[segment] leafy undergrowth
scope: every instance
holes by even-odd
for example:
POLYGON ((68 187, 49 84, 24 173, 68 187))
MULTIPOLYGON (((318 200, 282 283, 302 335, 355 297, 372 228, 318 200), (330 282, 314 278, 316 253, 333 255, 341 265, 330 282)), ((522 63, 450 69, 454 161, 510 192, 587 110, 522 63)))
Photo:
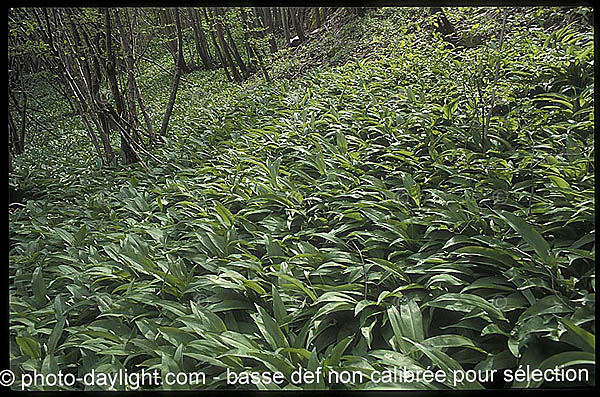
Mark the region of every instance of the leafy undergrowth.
MULTIPOLYGON (((180 388, 394 388, 407 389, 541 386, 542 382, 522 381, 491 383, 464 382, 374 383, 368 377, 371 372, 394 368, 458 370, 514 369, 528 365, 541 369, 563 364, 593 370, 595 359, 595 261, 592 31, 561 27, 531 27, 532 14, 514 14, 508 27, 497 94, 498 109, 492 117, 486 151, 479 140, 482 126, 472 76, 480 76, 489 96, 496 52, 483 45, 453 48, 406 10, 373 12, 363 21, 372 47, 370 56, 335 67, 310 68, 299 78, 238 88, 202 72, 186 77, 197 81, 200 87, 186 85, 180 95, 168 141, 155 153, 148 173, 139 165, 114 170, 47 156, 37 168, 21 157, 18 178, 44 196, 24 203, 10 214, 10 337, 12 368, 14 372, 75 373, 159 370, 166 372, 206 372, 207 384, 180 388), (355 384, 227 385, 225 370, 280 371, 288 378, 296 368, 359 371, 366 377, 355 384), (371 26, 377 18, 388 21, 381 33, 371 26)), ((157 81, 153 90, 167 92, 168 79, 157 81)), ((470 16, 488 29, 490 20, 470 16)), ((161 98, 150 104, 159 110, 161 98)))

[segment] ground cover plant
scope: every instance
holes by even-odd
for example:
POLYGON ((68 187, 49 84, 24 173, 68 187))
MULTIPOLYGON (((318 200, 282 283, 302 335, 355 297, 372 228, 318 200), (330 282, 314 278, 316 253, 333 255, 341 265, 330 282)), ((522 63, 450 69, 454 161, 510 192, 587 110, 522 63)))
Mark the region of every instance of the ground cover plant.
MULTIPOLYGON (((70 373, 81 378, 84 374, 151 371, 207 374, 203 384, 152 385, 146 389, 224 389, 465 389, 593 386, 595 375, 595 195, 593 72, 593 31, 586 8, 448 8, 443 10, 384 8, 357 11, 342 8, 333 10, 297 48, 282 32, 256 39, 256 55, 275 38, 280 47, 241 82, 225 69, 192 70, 182 76, 166 133, 131 162, 118 133, 108 137, 117 153, 111 163, 97 154, 82 119, 66 115, 69 103, 53 91, 51 76, 32 74, 24 82, 47 108, 27 128, 26 150, 11 155, 10 187, 18 195, 9 206, 9 324, 11 369, 20 390, 24 373, 70 373), (492 379, 415 381, 372 377, 401 366, 412 371, 500 371, 513 376, 492 379), (542 370, 560 367, 589 374, 588 379, 546 381, 517 377, 515 370, 528 366, 542 370), (282 372, 285 382, 228 382, 227 373, 250 373, 282 372), (324 373, 315 381, 289 382, 297 368, 324 373), (355 374, 352 380, 333 382, 326 375, 343 371, 355 374)), ((173 90, 173 59, 165 41, 148 46, 153 59, 135 72, 147 115, 158 132, 173 90)), ((110 390, 110 384, 86 385, 81 380, 72 385, 28 385, 27 390, 110 390)), ((242 42, 238 10, 223 10, 232 30, 229 40, 242 42)), ((118 384, 117 390, 135 390, 135 384, 118 384)))

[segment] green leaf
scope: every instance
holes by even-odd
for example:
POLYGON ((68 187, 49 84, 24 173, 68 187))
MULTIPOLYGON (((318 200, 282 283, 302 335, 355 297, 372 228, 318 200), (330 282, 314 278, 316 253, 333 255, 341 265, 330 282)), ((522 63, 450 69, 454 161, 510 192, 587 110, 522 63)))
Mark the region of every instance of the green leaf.
POLYGON ((460 311, 465 312, 469 312, 474 308, 479 308, 481 309, 493 317, 500 320, 508 321, 500 310, 487 300, 477 295, 462 293, 446 293, 424 304, 426 306, 430 306, 442 308, 448 310, 460 311))
MULTIPOLYGON (((273 309, 274 314, 276 319, 278 323, 283 324, 286 317, 287 313, 285 306, 279 294, 275 285, 273 283, 272 287, 273 309)), ((285 327, 286 331, 288 328, 286 325, 285 327)))
POLYGON ((53 354, 47 354, 44 359, 42 363, 41 373, 45 375, 54 374, 56 374, 55 375, 59 373, 59 369, 57 364, 56 359, 53 354))
POLYGON ((55 316, 57 320, 61 320, 64 316, 64 305, 62 302, 61 296, 57 295, 55 299, 53 307, 54 307, 55 316))
POLYGON ((400 325, 401 321, 399 312, 395 306, 392 306, 387 309, 387 315, 392 328, 393 333, 395 337, 395 340, 402 353, 408 354, 410 350, 410 344, 407 343, 403 337, 402 326, 400 325))
POLYGON ((468 348, 482 353, 487 355, 486 351, 475 345, 475 343, 470 339, 464 336, 460 335, 447 334, 445 335, 439 335, 431 337, 423 341, 423 346, 430 346, 434 347, 438 349, 451 348, 468 348))
POLYGON ((55 228, 54 231, 59 237, 70 245, 73 245, 74 240, 74 236, 69 232, 61 228, 55 228))
POLYGON ((356 305, 354 311, 354 315, 355 317, 358 316, 363 309, 369 306, 377 305, 377 303, 369 300, 360 300, 356 305))
POLYGON ((232 213, 224 206, 220 203, 217 203, 215 209, 216 213, 217 213, 222 224, 226 227, 230 227, 233 223, 234 221, 234 217, 232 213))
POLYGON ((373 328, 377 322, 377 318, 374 318, 368 326, 364 326, 360 328, 362 336, 363 335, 364 336, 366 341, 369 348, 370 349, 371 348, 372 338, 372 332, 373 328))
POLYGON ((421 190, 419 185, 417 184, 409 173, 403 173, 403 183, 406 190, 409 195, 413 200, 417 206, 420 206, 421 198, 421 190))
POLYGON ((255 304, 255 308, 258 310, 258 315, 254 315, 255 322, 259 330, 274 351, 280 348, 290 347, 286 338, 277 324, 269 314, 259 305, 255 304))
POLYGON ((86 235, 87 235, 87 227, 84 223, 75 235, 74 238, 74 244, 75 246, 79 246, 83 241, 84 240, 86 235))
POLYGON ((46 285, 42 273, 42 267, 37 267, 34 271, 32 275, 32 287, 34 295, 36 302, 40 305, 44 305, 47 303, 46 290, 46 285))
POLYGON ((47 351, 48 354, 53 355, 55 352, 57 344, 63 332, 64 326, 66 321, 65 317, 61 317, 57 322, 50 335, 48 340, 47 351))
MULTIPOLYGON (((451 374, 455 371, 459 372, 463 372, 464 370, 458 362, 435 347, 430 346, 426 346, 420 343, 411 340, 405 337, 401 337, 407 342, 415 347, 429 358, 433 364, 445 372, 450 380, 453 378, 451 374)), ((461 389, 483 389, 483 386, 478 382, 471 382, 464 381, 460 382, 457 382, 456 388, 461 389)))
POLYGON ((336 134, 337 145, 339 149, 341 154, 346 154, 348 150, 348 144, 345 136, 343 132, 339 130, 336 134))
POLYGON ((338 364, 341 358, 343 353, 347 348, 352 341, 355 336, 351 335, 346 337, 337 343, 333 348, 328 358, 324 362, 326 366, 334 366, 338 364))
POLYGON ((27 356, 31 358, 37 359, 41 358, 41 348, 39 342, 35 339, 31 337, 25 337, 21 336, 21 337, 17 336, 16 341, 22 353, 27 356))
MULTIPOLYGON (((539 365, 539 369, 543 371, 550 369, 554 369, 555 367, 562 368, 577 365, 590 365, 595 366, 595 354, 590 352, 574 351, 570 351, 568 352, 558 353, 546 359, 539 365)), ((538 387, 543 384, 543 380, 538 382, 532 382, 530 387, 538 387)))
POLYGON ((205 308, 191 301, 191 306, 192 312, 196 318, 200 320, 206 330, 213 332, 219 333, 227 331, 227 327, 220 317, 212 311, 205 308))
POLYGON ((400 327, 403 335, 415 341, 423 341, 424 337, 424 329, 422 315, 418 304, 412 299, 408 299, 408 301, 400 304, 400 327))
POLYGON ((548 175, 548 178, 552 181, 555 186, 561 189, 570 190, 571 190, 571 188, 568 182, 562 178, 558 176, 554 175, 548 175))
POLYGON ((594 354, 595 350, 595 336, 587 331, 579 327, 569 320, 565 318, 561 318, 560 321, 562 323, 567 327, 567 329, 577 336, 584 344, 584 346, 588 346, 588 351, 594 354))
POLYGON ((315 293, 304 283, 297 279, 287 274, 279 272, 272 272, 271 274, 288 281, 294 286, 308 295, 313 301, 317 301, 317 297, 315 293))
POLYGON ((500 211, 499 214, 513 229, 519 233, 519 234, 535 251, 546 264, 552 264, 552 258, 549 244, 546 241, 536 229, 528 223, 523 220, 519 217, 507 211, 500 211))

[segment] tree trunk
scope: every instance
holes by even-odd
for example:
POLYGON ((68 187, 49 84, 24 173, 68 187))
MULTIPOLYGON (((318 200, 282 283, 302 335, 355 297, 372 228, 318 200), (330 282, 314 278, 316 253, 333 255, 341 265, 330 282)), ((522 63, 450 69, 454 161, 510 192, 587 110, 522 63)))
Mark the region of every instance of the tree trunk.
POLYGON ((314 7, 314 11, 315 17, 316 28, 320 28, 321 26, 321 17, 319 7, 314 7))
POLYGON ((215 50, 223 68, 228 81, 234 81, 228 71, 228 65, 226 60, 223 54, 223 52, 220 48, 215 35, 213 19, 209 15, 207 8, 203 8, 203 14, 208 25, 210 30, 211 39, 215 48, 215 50))
POLYGON ((249 64, 252 64, 254 58, 258 62, 260 67, 263 72, 266 81, 270 81, 269 76, 261 56, 256 49, 253 43, 251 43, 251 37, 255 39, 255 32, 249 33, 248 29, 249 29, 247 18, 245 11, 242 8, 241 16, 242 24, 244 31, 246 50, 248 54, 249 64))
MULTIPOLYGON (((151 145, 155 139, 155 134, 152 122, 147 112, 137 81, 135 73, 134 33, 133 28, 137 16, 135 10, 128 30, 121 21, 118 10, 116 12, 116 21, 119 27, 121 41, 126 57, 125 59, 126 63, 128 79, 128 92, 129 114, 127 118, 128 122, 133 130, 131 135, 136 137, 139 144, 143 142, 136 131, 137 123, 137 112, 135 104, 136 99, 145 122, 151 145)), ((125 16, 128 17, 128 13, 125 9, 125 16)))
POLYGON ((264 25, 268 28, 269 36, 269 42, 271 54, 277 52, 277 47, 275 39, 274 23, 270 8, 266 7, 263 7, 263 14, 265 18, 264 21, 264 25))
POLYGON ((281 15, 284 34, 284 35, 286 42, 286 46, 289 46, 291 38, 290 30, 289 25, 289 17, 290 9, 287 7, 282 7, 280 8, 281 12, 281 15))
POLYGON ((217 12, 213 11, 213 16, 215 23, 216 34, 221 46, 222 51, 226 62, 230 68, 232 72, 234 78, 236 82, 241 82, 243 79, 236 67, 233 61, 232 56, 229 51, 227 44, 224 37, 222 22, 217 12))
POLYGON ((200 18, 196 9, 190 9, 190 16, 192 20, 192 27, 194 32, 195 44, 197 52, 203 63, 206 69, 212 69, 214 66, 208 49, 208 45, 202 26, 200 18))
POLYGON ((172 88, 169 100, 162 122, 160 133, 161 136, 166 136, 167 127, 172 113, 177 93, 182 71, 183 54, 183 50, 181 26, 178 9, 174 8, 174 15, 176 27, 178 54, 175 69, 172 88))
POLYGON ((291 8, 290 11, 292 18, 293 25, 296 33, 301 43, 305 41, 305 34, 301 23, 299 19, 298 14, 299 8, 291 8))
POLYGON ((226 33, 231 45, 227 47, 230 48, 233 56, 239 66, 241 71, 244 76, 244 78, 248 78, 249 74, 249 71, 242 59, 240 55, 234 40, 228 27, 227 24, 223 24, 226 33))
POLYGON ((438 22, 436 29, 437 30, 444 35, 448 35, 454 33, 455 29, 451 23, 446 16, 442 8, 438 7, 431 7, 430 12, 431 15, 437 15, 438 22))
MULTIPOLYGON (((70 31, 65 25, 63 28, 66 44, 69 48, 71 56, 63 52, 65 66, 73 91, 79 98, 81 112, 92 121, 98 133, 104 149, 104 163, 107 165, 111 163, 114 155, 110 142, 109 135, 109 131, 105 129, 106 124, 100 116, 101 112, 98 105, 103 106, 99 101, 99 94, 100 76, 98 76, 98 70, 91 69, 88 59, 94 61, 94 55, 91 53, 92 49, 89 45, 89 40, 82 38, 78 29, 78 24, 75 24, 73 11, 69 9, 65 12, 69 23, 70 31), (86 40, 86 45, 82 42, 86 40), (80 53, 80 49, 85 52, 80 53)), ((90 137, 95 137, 93 129, 89 129, 90 137)), ((61 20, 60 15, 56 13, 58 20, 61 20)))
POLYGON ((174 63, 180 62, 182 73, 188 73, 192 71, 187 64, 183 55, 180 60, 178 60, 179 54, 179 45, 177 42, 178 38, 177 27, 173 28, 176 23, 174 20, 174 13, 173 9, 163 9, 159 14, 161 23, 164 29, 166 34, 169 39, 166 44, 173 58, 174 63))

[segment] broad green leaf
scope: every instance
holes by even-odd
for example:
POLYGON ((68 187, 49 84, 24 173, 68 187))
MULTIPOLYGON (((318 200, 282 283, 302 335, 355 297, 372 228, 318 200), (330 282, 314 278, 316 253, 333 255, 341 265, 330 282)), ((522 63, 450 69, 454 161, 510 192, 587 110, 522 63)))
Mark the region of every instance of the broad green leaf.
POLYGON ((595 351, 595 336, 587 331, 579 327, 569 320, 565 318, 561 318, 560 321, 562 323, 584 343, 584 346, 587 346, 589 352, 594 353, 595 351))
POLYGON ((34 271, 32 275, 32 288, 36 302, 41 305, 45 305, 47 301, 46 293, 47 293, 46 289, 46 285, 42 273, 42 267, 37 267, 34 271))
POLYGON ((417 184, 409 173, 404 173, 403 178, 403 183, 406 190, 408 194, 414 201, 417 206, 420 206, 421 200, 421 190, 419 184, 417 184))
MULTIPOLYGON (((539 364, 539 369, 543 371, 549 369, 570 367, 576 365, 588 365, 595 366, 595 354, 590 352, 576 351, 570 351, 568 352, 558 353, 546 359, 539 364)), ((542 385, 543 381, 532 382, 530 387, 538 387, 542 385)))
POLYGON ((50 335, 48 341, 47 350, 47 354, 53 355, 55 352, 57 344, 63 332, 64 326, 66 321, 65 317, 61 317, 57 322, 50 335))
POLYGON ((419 306, 413 299, 408 299, 407 301, 400 304, 400 326, 403 336, 407 337, 415 341, 421 342, 424 338, 424 331, 423 320, 419 306))
POLYGON ((448 310, 467 312, 469 312, 474 308, 479 308, 481 309, 493 317, 500 320, 508 321, 500 310, 487 300, 484 299, 476 295, 464 293, 446 293, 424 304, 424 306, 430 306, 442 308, 448 310))
POLYGON ((31 358, 37 359, 41 358, 41 348, 39 342, 35 339, 31 337, 27 336, 17 336, 16 341, 22 353, 31 358))
POLYGON ((255 304, 255 307, 258 312, 258 314, 254 316, 256 325, 266 341, 267 341, 273 350, 280 348, 290 347, 286 338, 279 326, 267 312, 259 305, 255 304))
POLYGON ((550 249, 550 247, 546 241, 536 229, 528 223, 523 220, 519 217, 507 211, 500 211, 499 214, 514 230, 518 232, 521 237, 529 244, 546 264, 552 264, 552 255, 550 249))
POLYGON ((348 149, 348 144, 343 132, 339 130, 336 134, 336 137, 337 145, 341 153, 345 155, 347 153, 348 149))

